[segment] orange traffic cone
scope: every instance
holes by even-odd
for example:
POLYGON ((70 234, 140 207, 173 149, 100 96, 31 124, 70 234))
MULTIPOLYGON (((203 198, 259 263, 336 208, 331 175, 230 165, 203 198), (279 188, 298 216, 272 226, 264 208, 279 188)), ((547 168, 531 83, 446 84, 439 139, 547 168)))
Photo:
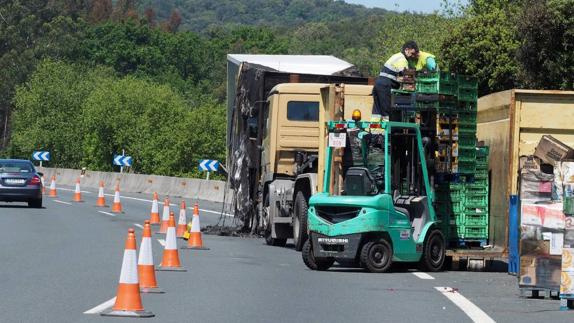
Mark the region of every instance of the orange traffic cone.
POLYGON ((56 184, 55 176, 53 175, 51 179, 50 189, 49 194, 50 197, 57 197, 56 184))
POLYGON ((159 224, 160 224, 160 220, 158 208, 158 194, 155 192, 154 191, 153 198, 151 211, 150 218, 150 224, 154 225, 159 224))
POLYGON ((176 231, 176 236, 179 238, 183 238, 183 236, 186 231, 187 226, 186 215, 186 204, 184 200, 182 200, 180 206, 179 216, 178 223, 176 231))
POLYGON ((99 186, 98 196, 96 206, 101 207, 107 207, 105 200, 104 191, 104 182, 102 181, 100 181, 99 186))
POLYGON ((84 202, 82 199, 80 185, 80 178, 78 178, 75 185, 75 191, 73 201, 76 202, 84 202))
POLYGON ((151 226, 149 220, 145 220, 144 225, 142 240, 139 253, 138 262, 138 270, 140 291, 146 293, 165 293, 158 287, 156 279, 153 258, 151 236, 151 226))
POLYGON ((162 271, 186 271, 186 269, 181 266, 178 253, 177 246, 177 240, 176 235, 174 213, 170 212, 167 232, 165 248, 164 249, 162 261, 157 270, 162 271))
POLYGON ((200 229, 199 210, 197 202, 194 204, 194 208, 191 227, 187 245, 183 246, 182 249, 191 249, 208 250, 210 249, 203 246, 202 238, 202 234, 200 229))
POLYGON ((122 206, 120 200, 120 195, 119 184, 116 184, 114 199, 111 212, 114 213, 122 213, 122 206))
POLYGON ((136 239, 134 229, 130 228, 127 236, 120 277, 115 303, 111 310, 101 313, 102 316, 138 317, 154 317, 153 313, 144 310, 141 300, 138 277, 136 253, 136 239))
POLYGON ((166 234, 167 232, 169 222, 170 210, 170 202, 169 198, 166 197, 164 200, 163 212, 161 222, 160 228, 157 234, 166 234))

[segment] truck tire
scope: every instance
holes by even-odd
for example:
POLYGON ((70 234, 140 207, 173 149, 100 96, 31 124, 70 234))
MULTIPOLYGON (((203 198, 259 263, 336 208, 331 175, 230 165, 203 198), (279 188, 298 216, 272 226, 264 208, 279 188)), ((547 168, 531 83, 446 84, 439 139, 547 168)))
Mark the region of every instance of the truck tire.
POLYGON ((335 259, 330 257, 321 258, 317 258, 314 256, 312 246, 309 238, 303 245, 302 253, 302 257, 303 261, 308 268, 312 270, 325 271, 329 269, 334 263, 335 259))
POLYGON ((443 233, 438 229, 434 229, 428 233, 423 246, 423 254, 421 259, 419 263, 419 267, 423 270, 433 272, 441 271, 445 261, 446 255, 446 244, 443 233))
POLYGON ((369 272, 376 273, 382 273, 388 271, 392 263, 393 251, 391 246, 387 240, 383 238, 381 238, 374 241, 370 241, 364 244, 361 250, 360 260, 363 265, 369 272))
POLYGON ((278 246, 283 247, 286 245, 287 239, 276 238, 272 238, 272 230, 271 226, 273 225, 270 218, 269 213, 269 198, 267 194, 265 197, 263 208, 264 215, 266 218, 266 226, 264 230, 264 236, 266 244, 272 246, 278 246))
POLYGON ((307 229, 307 217, 308 205, 307 200, 305 196, 302 191, 299 191, 296 196, 294 205, 293 228, 293 237, 295 249, 297 251, 301 251, 305 242, 308 238, 307 229))

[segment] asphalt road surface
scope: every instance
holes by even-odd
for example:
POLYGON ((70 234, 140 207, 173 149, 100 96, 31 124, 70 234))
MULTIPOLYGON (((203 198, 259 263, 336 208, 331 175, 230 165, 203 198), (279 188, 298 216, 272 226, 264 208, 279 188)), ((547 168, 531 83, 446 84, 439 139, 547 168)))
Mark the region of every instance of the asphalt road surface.
MULTIPOLYGON (((211 250, 179 250, 179 256, 187 272, 157 272, 158 283, 166 294, 142 294, 144 308, 156 316, 146 320, 160 322, 454 322, 490 322, 574 322, 574 312, 560 312, 558 300, 530 299, 520 298, 516 278, 503 273, 447 272, 426 274, 404 266, 386 274, 371 274, 361 270, 336 267, 327 272, 312 272, 303 265, 300 254, 292 249, 266 246, 263 239, 204 235, 204 242, 211 250)), ((122 261, 124 242, 129 228, 136 228, 138 246, 141 239, 141 223, 150 216, 151 196, 136 194, 121 195, 124 214, 112 215, 109 209, 95 208, 96 190, 84 193, 84 203, 72 203, 72 190, 60 190, 57 198, 45 198, 43 209, 30 209, 19 203, 0 203, 0 322, 79 322, 134 321, 130 319, 102 317, 97 313, 113 305, 109 300, 115 296, 122 261)), ((221 204, 199 201, 202 226, 218 223, 221 204)), ((162 255, 161 235, 153 235, 154 264, 158 265, 162 255)), ((109 205, 113 198, 106 196, 109 205)), ((179 199, 172 199, 172 203, 179 203, 179 199)), ((188 210, 188 221, 192 212, 188 210)))

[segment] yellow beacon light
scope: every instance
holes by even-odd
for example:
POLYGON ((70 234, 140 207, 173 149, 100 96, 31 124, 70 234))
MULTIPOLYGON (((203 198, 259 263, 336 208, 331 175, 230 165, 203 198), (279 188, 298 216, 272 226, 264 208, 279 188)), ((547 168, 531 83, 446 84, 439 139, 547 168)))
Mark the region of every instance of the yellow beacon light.
POLYGON ((357 109, 355 109, 352 114, 352 121, 353 119, 356 123, 357 122, 361 120, 361 111, 357 109))

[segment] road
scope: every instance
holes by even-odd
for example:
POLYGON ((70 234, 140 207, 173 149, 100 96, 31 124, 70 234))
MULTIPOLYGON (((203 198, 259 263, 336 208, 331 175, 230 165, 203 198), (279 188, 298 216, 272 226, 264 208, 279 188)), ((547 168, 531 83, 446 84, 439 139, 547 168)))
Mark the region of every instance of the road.
MULTIPOLYGON (((142 294, 144 308, 157 316, 149 321, 164 322, 421 322, 429 321, 464 322, 493 320, 499 322, 573 322, 574 312, 560 312, 558 300, 520 299, 515 277, 502 273, 446 272, 427 274, 406 267, 398 268, 387 274, 370 274, 358 269, 335 268, 328 272, 312 272, 305 267, 298 252, 292 249, 266 246, 260 238, 241 238, 204 235, 204 242, 211 250, 180 250, 180 258, 187 272, 157 272, 157 280, 165 294, 142 294), (446 292, 436 287, 450 287, 446 292)), ((0 289, 0 322, 94 322, 134 320, 102 317, 84 312, 97 312, 106 307, 104 303, 115 296, 122 260, 124 243, 128 228, 135 228, 139 245, 141 237, 140 225, 150 216, 150 196, 135 194, 121 195, 125 214, 113 215, 95 206, 96 190, 87 190, 84 203, 72 203, 72 190, 59 190, 59 198, 45 198, 44 209, 27 209, 24 204, 0 203, 0 289)), ((219 218, 220 204, 200 201, 202 226, 216 223, 219 218)), ((159 265, 162 249, 159 241, 163 236, 153 235, 154 263, 159 265)))

